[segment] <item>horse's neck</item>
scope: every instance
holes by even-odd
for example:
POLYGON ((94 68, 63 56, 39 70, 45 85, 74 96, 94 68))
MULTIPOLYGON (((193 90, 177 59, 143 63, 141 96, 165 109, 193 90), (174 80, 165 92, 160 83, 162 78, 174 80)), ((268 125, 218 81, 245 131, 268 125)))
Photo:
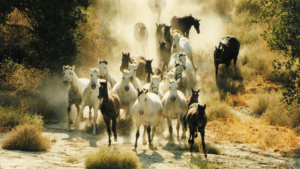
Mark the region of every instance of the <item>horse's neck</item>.
POLYGON ((80 92, 79 89, 79 80, 76 74, 75 73, 74 71, 73 74, 73 75, 71 83, 71 88, 76 92, 80 92))
POLYGON ((188 28, 190 29, 193 24, 194 26, 195 19, 192 17, 188 17, 186 18, 182 18, 182 20, 185 24, 187 27, 188 28))

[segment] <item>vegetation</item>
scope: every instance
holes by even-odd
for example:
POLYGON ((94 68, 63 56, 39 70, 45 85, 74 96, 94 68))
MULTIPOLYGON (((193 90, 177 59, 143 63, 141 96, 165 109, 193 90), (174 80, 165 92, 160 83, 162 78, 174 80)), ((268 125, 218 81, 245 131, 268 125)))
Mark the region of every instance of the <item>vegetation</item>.
POLYGON ((229 105, 228 106, 225 102, 215 101, 209 105, 207 110, 206 111, 207 117, 208 115, 208 120, 211 121, 218 119, 220 119, 227 120, 227 119, 235 117, 235 116, 232 109, 231 109, 229 105))
POLYGON ((79 158, 71 155, 71 156, 66 157, 65 160, 67 163, 75 163, 79 162, 79 158))
POLYGON ((25 125, 20 125, 18 126, 9 133, 2 141, 2 148, 5 149, 15 150, 30 151, 47 151, 50 147, 50 143, 49 139, 43 136, 42 133, 41 129, 40 129, 34 125, 24 124, 25 125))
POLYGON ((210 163, 201 159, 198 155, 197 157, 192 157, 190 161, 188 162, 187 163, 189 167, 189 168, 194 169, 195 167, 201 169, 216 169, 221 168, 218 165, 210 163))
POLYGON ((129 150, 125 150, 119 151, 118 149, 111 147, 103 147, 96 151, 88 153, 85 158, 85 167, 88 169, 101 168, 120 169, 118 168, 127 169, 136 169, 140 168, 139 160, 138 156, 131 151, 129 150))

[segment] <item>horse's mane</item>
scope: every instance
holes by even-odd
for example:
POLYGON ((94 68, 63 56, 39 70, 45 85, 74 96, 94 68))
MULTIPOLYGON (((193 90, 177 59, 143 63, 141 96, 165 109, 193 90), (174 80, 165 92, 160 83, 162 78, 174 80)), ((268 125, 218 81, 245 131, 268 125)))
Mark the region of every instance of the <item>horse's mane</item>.
POLYGON ((177 35, 182 36, 183 35, 181 31, 177 29, 173 30, 171 30, 170 33, 173 37, 175 34, 179 34, 177 35))

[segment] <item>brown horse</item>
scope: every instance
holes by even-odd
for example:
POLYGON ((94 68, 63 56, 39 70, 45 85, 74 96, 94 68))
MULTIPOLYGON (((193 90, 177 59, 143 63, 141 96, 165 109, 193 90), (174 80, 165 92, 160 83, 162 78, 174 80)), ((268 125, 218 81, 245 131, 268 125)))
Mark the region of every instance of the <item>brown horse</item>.
POLYGON ((150 83, 151 79, 151 75, 155 75, 159 76, 157 75, 161 76, 161 74, 162 74, 160 69, 155 67, 153 69, 152 67, 152 63, 153 59, 149 60, 146 60, 146 63, 145 68, 146 74, 145 83, 150 83))
POLYGON ((107 81, 105 80, 101 80, 100 83, 98 99, 100 100, 100 109, 102 113, 103 117, 104 120, 106 124, 109 142, 109 147, 111 144, 111 128, 110 130, 111 122, 112 120, 112 130, 114 134, 114 141, 117 141, 117 130, 116 132, 117 119, 120 113, 120 109, 121 105, 120 99, 118 95, 115 91, 108 91, 107 85, 107 81))
POLYGON ((198 103, 198 100, 200 89, 198 90, 193 90, 193 88, 191 88, 192 94, 187 100, 188 106, 189 108, 190 106, 190 105, 194 103, 198 103))
POLYGON ((169 63, 169 62, 171 55, 171 47, 169 43, 165 42, 159 42, 160 47, 159 48, 159 53, 160 63, 162 64, 161 69, 162 72, 166 71, 165 70, 165 65, 166 67, 169 63))
POLYGON ((177 29, 179 30, 184 34, 182 35, 188 38, 189 36, 189 32, 191 27, 194 26, 194 27, 199 35, 200 31, 200 19, 196 19, 192 15, 188 16, 180 17, 174 16, 171 20, 171 25, 172 25, 174 29, 177 29))
POLYGON ((169 43, 170 44, 172 44, 172 37, 170 29, 171 29, 172 25, 168 26, 168 25, 163 24, 164 28, 164 37, 165 41, 169 43))
POLYGON ((240 45, 240 43, 235 37, 231 36, 225 36, 219 44, 218 48, 217 46, 215 47, 214 56, 214 60, 216 76, 217 79, 218 72, 218 68, 219 64, 224 64, 225 62, 227 69, 230 65, 230 63, 233 58, 234 62, 234 65, 236 65, 237 58, 239 53, 240 45))
POLYGON ((197 103, 193 103, 189 108, 188 112, 186 116, 185 123, 189 124, 190 134, 188 142, 190 145, 190 152, 194 151, 193 150, 194 139, 198 137, 197 136, 198 131, 199 131, 201 135, 203 151, 206 159, 207 157, 207 153, 205 149, 205 143, 204 139, 205 135, 205 128, 207 121, 207 117, 205 112, 206 106, 206 105, 203 106, 197 103))
POLYGON ((128 67, 129 63, 134 63, 138 65, 138 67, 136 71, 137 72, 136 74, 137 78, 141 79, 139 80, 144 80, 146 76, 145 68, 146 62, 146 61, 145 57, 141 56, 135 56, 131 57, 129 52, 128 54, 127 52, 127 54, 122 52, 122 61, 120 69, 121 73, 124 70, 128 70, 128 67))

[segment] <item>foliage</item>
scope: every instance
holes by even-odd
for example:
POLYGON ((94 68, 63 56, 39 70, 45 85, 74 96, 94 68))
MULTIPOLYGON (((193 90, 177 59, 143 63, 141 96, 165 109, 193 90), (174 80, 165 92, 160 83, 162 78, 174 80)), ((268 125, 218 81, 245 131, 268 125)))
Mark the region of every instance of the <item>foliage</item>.
POLYGON ((140 168, 139 160, 138 156, 129 150, 123 150, 121 151, 115 148, 111 147, 102 147, 104 148, 99 148, 99 150, 88 153, 85 158, 85 167, 88 169, 101 168, 120 169, 118 168, 127 169, 135 169, 140 168))
POLYGON ((15 0, 13 1, 5 1, 1 2, 0 13, 0 45, 2 46, 0 50, 0 60, 10 58, 21 63, 25 63, 36 68, 49 68, 54 71, 60 70, 61 66, 56 63, 62 63, 69 64, 74 61, 78 50, 77 42, 84 34, 76 29, 79 23, 86 21, 85 14, 83 14, 83 8, 87 8, 89 4, 88 0, 79 0, 75 1, 69 0, 63 2, 59 0, 53 0, 47 3, 43 1, 39 0, 26 1, 20 0, 15 0))
POLYGON ((25 125, 20 125, 18 126, 7 135, 2 141, 2 148, 5 149, 15 150, 30 151, 47 151, 50 147, 50 143, 49 139, 43 136, 42 133, 41 129, 40 129, 34 125, 23 124, 25 125))
POLYGON ((281 1, 273 0, 261 0, 260 3, 262 20, 268 24, 268 28, 267 29, 262 36, 268 43, 272 50, 277 50, 281 52, 285 55, 287 60, 283 61, 277 60, 274 61, 273 66, 275 70, 275 74, 279 76, 289 76, 283 86, 284 89, 282 101, 286 104, 291 113, 294 104, 299 105, 300 101, 299 97, 300 95, 299 83, 300 71, 300 66, 298 61, 300 56, 300 49, 299 45, 300 41, 300 34, 299 30, 300 22, 300 1, 296 0, 285 0, 281 1), (283 69, 287 71, 282 72, 283 69))

